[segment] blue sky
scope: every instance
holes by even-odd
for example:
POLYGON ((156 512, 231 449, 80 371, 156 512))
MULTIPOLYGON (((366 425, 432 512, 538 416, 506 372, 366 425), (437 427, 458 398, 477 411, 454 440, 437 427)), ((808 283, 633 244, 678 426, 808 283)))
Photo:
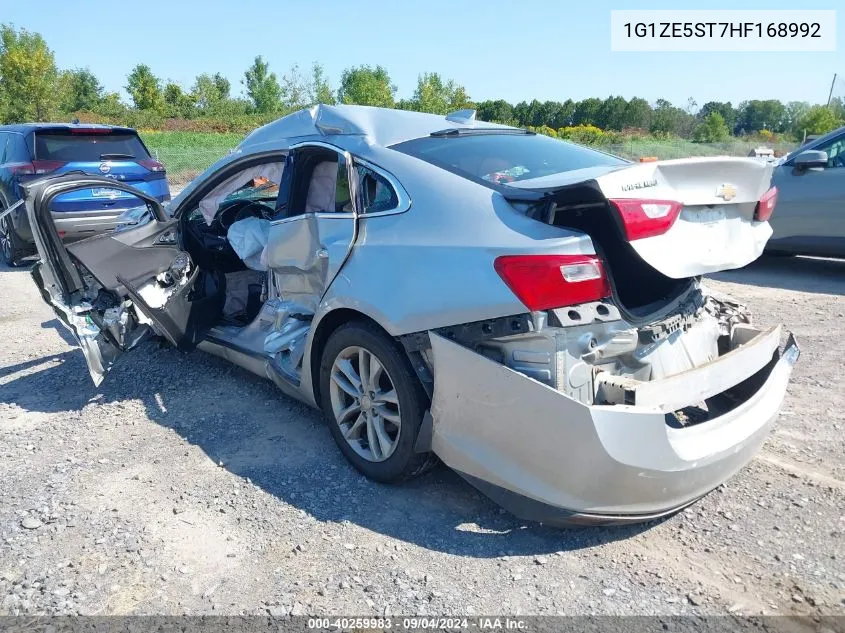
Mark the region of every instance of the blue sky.
MULTIPOLYGON (((231 80, 234 94, 241 91, 243 72, 257 54, 263 55, 279 77, 295 62, 305 69, 315 60, 323 64, 335 89, 345 66, 380 63, 387 68, 402 98, 412 94, 419 72, 435 71, 464 85, 473 100, 503 98, 513 102, 535 98, 560 100, 613 95, 665 98, 681 106, 692 96, 700 105, 709 100, 739 101, 755 97, 825 102, 833 73, 845 76, 845 7, 840 0, 815 0, 809 3, 753 0, 688 4, 696 9, 841 9, 837 18, 837 53, 654 53, 610 52, 610 9, 679 9, 681 3, 662 0, 605 2, 596 0, 582 2, 529 0, 474 3, 455 0, 261 1, 142 0, 110 3, 54 0, 32 3, 1 0, 0 21, 40 32, 54 51, 60 68, 90 67, 108 90, 121 90, 127 74, 136 63, 147 63, 157 75, 189 87, 198 73, 219 71, 231 80)), ((845 82, 837 90, 845 94, 845 82)))

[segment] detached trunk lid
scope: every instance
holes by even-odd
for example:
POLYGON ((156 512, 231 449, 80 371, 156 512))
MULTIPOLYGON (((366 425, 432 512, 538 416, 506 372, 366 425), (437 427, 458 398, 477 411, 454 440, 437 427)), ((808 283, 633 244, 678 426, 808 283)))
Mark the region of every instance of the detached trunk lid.
MULTIPOLYGON (((624 238, 626 227, 619 207, 630 201, 649 203, 670 201, 678 203, 677 216, 668 229, 660 233, 635 239, 625 238, 636 254, 650 266, 671 279, 682 279, 744 266, 760 257, 772 231, 768 222, 755 220, 755 207, 770 187, 773 166, 767 162, 745 158, 707 157, 631 164, 630 166, 566 173, 510 183, 510 187, 546 192, 554 198, 556 207, 548 221, 557 225, 568 225, 578 228, 578 222, 569 223, 566 217, 601 211, 611 204, 613 218, 624 238)), ((651 205, 657 213, 661 211, 658 205, 651 205)), ((605 243, 604 250, 614 246, 605 243)))

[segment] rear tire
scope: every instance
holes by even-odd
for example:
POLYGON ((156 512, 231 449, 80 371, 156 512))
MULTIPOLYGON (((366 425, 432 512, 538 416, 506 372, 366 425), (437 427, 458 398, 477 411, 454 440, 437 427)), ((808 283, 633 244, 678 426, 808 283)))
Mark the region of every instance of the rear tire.
POLYGON ((10 216, 0 217, 0 251, 3 261, 10 267, 17 267, 21 265, 21 260, 24 255, 24 251, 19 239, 15 233, 12 225, 10 216))
POLYGON ((427 470, 437 462, 433 454, 414 452, 415 444, 423 418, 428 407, 428 399, 406 356, 396 343, 375 325, 360 321, 353 321, 338 328, 329 338, 323 350, 319 374, 321 403, 331 433, 342 453, 353 466, 367 477, 379 482, 390 483, 408 479, 427 470))

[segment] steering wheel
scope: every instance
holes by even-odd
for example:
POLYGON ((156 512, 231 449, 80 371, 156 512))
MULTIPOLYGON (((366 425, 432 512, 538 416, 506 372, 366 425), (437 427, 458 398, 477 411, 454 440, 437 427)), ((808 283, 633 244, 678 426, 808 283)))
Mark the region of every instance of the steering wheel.
POLYGON ((265 214, 271 211, 267 205, 260 202, 253 201, 249 201, 245 203, 238 202, 225 209, 219 214, 218 219, 219 224, 224 232, 228 231, 232 224, 248 217, 256 217, 260 218, 265 217, 265 214))

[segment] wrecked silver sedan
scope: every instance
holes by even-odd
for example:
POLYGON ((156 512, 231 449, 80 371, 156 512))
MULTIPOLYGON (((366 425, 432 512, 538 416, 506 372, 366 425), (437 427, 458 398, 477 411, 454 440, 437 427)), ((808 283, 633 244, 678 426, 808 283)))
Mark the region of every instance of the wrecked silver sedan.
POLYGON ((153 333, 181 349, 211 352, 274 382, 283 392, 324 410, 341 453, 359 470, 376 481, 394 482, 421 472, 438 457, 483 492, 519 516, 554 524, 638 521, 672 513, 707 493, 745 465, 759 449, 777 414, 799 349, 782 327, 756 328, 744 306, 706 290, 702 274, 744 266, 762 254, 777 193, 770 188, 771 165, 750 159, 710 158, 633 164, 606 154, 509 127, 477 122, 470 110, 442 116, 355 106, 315 106, 260 128, 183 191, 166 210, 155 199, 112 180, 107 184, 141 197, 150 212, 117 232, 66 245, 58 238, 49 210, 53 197, 103 184, 96 176, 65 176, 40 180, 26 186, 26 206, 41 260, 33 273, 45 299, 78 339, 96 384, 119 357, 153 333))

